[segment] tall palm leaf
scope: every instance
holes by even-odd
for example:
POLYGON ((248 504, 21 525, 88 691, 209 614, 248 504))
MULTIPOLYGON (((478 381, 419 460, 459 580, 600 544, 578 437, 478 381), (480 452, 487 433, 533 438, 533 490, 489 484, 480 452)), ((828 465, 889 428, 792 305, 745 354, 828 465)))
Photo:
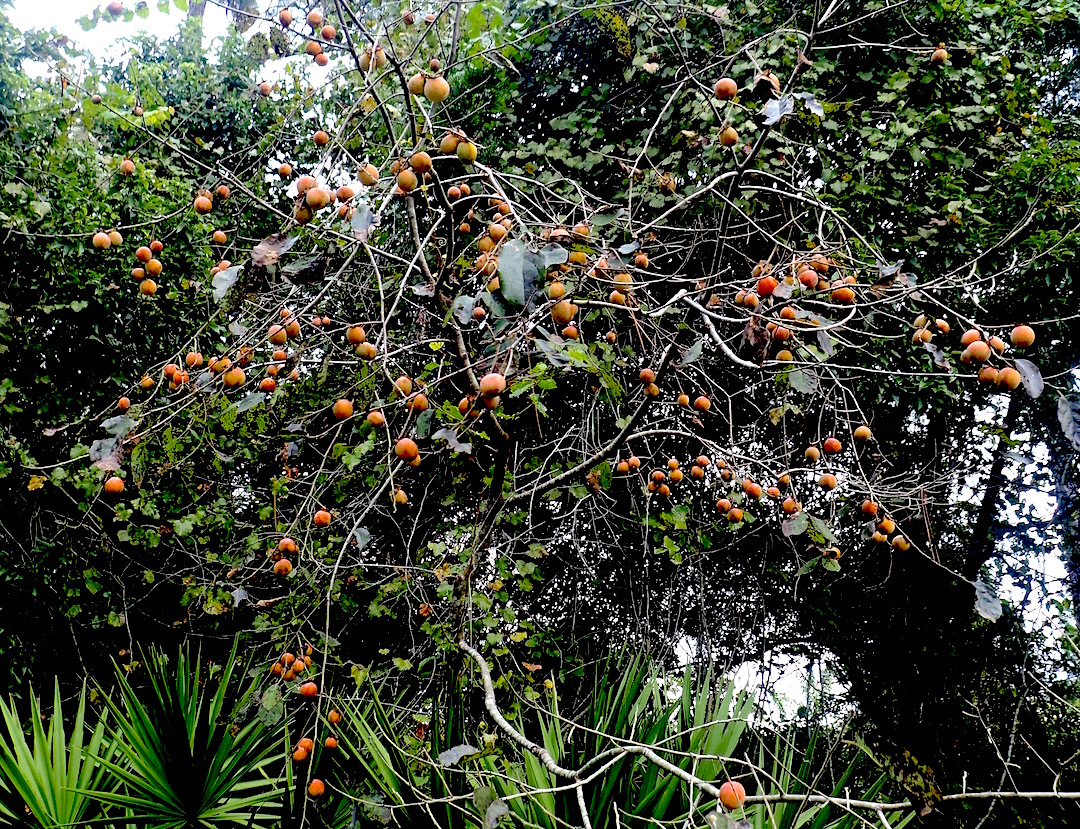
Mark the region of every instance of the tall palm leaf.
POLYGON ((80 695, 70 737, 66 736, 59 687, 55 684, 53 706, 47 731, 43 727, 40 703, 31 695, 29 725, 32 741, 28 743, 13 700, 0 701, 0 716, 4 724, 0 738, 0 823, 38 826, 47 828, 71 826, 97 816, 100 811, 99 805, 92 795, 105 784, 103 768, 97 764, 105 733, 105 717, 100 718, 86 742, 85 689, 80 695))
POLYGON ((235 647, 220 675, 204 680, 198 658, 192 659, 181 649, 173 667, 161 653, 150 653, 147 663, 150 687, 141 695, 122 672, 117 671, 122 705, 106 699, 116 722, 113 730, 118 756, 104 761, 111 774, 122 783, 122 791, 100 794, 101 799, 127 808, 132 823, 164 829, 181 829, 239 824, 252 827, 267 825, 272 821, 271 809, 259 809, 284 791, 280 775, 269 771, 272 766, 283 766, 282 721, 270 728, 249 710, 253 706, 258 679, 246 681, 236 673, 235 647))

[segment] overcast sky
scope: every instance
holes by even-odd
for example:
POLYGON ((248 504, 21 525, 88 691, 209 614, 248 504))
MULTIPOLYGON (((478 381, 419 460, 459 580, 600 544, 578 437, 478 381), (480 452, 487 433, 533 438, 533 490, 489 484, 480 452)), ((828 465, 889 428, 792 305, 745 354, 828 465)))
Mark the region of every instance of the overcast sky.
MULTIPOLYGON (((137 17, 130 23, 122 21, 100 22, 94 29, 84 32, 77 19, 91 14, 96 7, 104 8, 108 0, 99 3, 92 0, 15 0, 7 12, 13 24, 21 30, 33 28, 56 28, 58 32, 66 35, 80 47, 88 49, 98 55, 104 55, 116 47, 119 39, 144 31, 160 36, 167 36, 175 31, 185 15, 172 4, 168 14, 158 11, 156 0, 149 0, 150 13, 146 20, 137 17)), ((204 17, 204 31, 209 38, 224 33, 226 26, 226 16, 224 10, 207 2, 204 17)), ((124 5, 134 8, 135 0, 129 0, 124 5)))

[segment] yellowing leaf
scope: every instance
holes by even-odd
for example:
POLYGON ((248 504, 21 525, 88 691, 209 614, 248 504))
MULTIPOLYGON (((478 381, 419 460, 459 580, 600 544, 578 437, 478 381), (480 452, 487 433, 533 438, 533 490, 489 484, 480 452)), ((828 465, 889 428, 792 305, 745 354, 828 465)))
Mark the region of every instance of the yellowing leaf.
POLYGON ((30 478, 27 489, 31 491, 37 490, 42 488, 46 480, 45 476, 37 476, 35 475, 30 478))

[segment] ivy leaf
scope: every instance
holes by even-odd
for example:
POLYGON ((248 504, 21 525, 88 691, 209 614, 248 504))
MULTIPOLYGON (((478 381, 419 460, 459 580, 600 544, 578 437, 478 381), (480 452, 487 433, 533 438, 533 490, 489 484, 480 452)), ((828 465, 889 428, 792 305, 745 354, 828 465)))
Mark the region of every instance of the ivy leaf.
POLYGON ((1039 397, 1044 389, 1044 382, 1040 372, 1037 366, 1029 360, 1022 358, 1016 358, 1014 361, 1015 367, 1020 373, 1023 386, 1030 397, 1035 398, 1039 397))
POLYGON ((829 558, 822 558, 821 561, 823 568, 831 572, 839 572, 841 569, 839 562, 837 560, 829 558))

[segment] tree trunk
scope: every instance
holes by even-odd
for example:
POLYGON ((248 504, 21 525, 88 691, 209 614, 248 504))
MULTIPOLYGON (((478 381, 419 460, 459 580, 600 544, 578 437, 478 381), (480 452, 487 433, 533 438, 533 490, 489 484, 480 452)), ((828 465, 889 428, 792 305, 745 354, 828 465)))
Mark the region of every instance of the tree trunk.
POLYGON ((1019 417, 1022 397, 1019 393, 1010 396, 1009 406, 1003 424, 1003 434, 994 450, 992 463, 987 485, 963 564, 963 573, 966 578, 974 580, 982 566, 993 554, 995 544, 994 533, 998 503, 1002 487, 1005 481, 1003 473, 1006 453, 1008 449, 1006 438, 1010 437, 1019 417))

